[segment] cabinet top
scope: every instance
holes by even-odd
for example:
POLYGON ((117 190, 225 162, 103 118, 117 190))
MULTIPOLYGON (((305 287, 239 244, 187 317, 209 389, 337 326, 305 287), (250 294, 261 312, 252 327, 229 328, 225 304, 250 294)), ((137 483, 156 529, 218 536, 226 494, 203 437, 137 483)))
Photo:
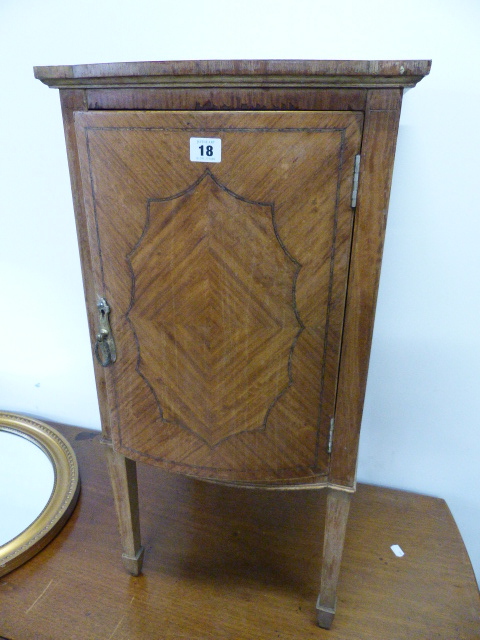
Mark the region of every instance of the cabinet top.
POLYGON ((101 88, 152 87, 156 88, 189 87, 222 87, 227 88, 246 87, 283 87, 314 88, 342 86, 355 88, 412 87, 430 72, 431 60, 380 61, 286 60, 214 60, 210 61, 184 61, 136 62, 34 67, 34 76, 51 87, 63 89, 68 88, 101 88))

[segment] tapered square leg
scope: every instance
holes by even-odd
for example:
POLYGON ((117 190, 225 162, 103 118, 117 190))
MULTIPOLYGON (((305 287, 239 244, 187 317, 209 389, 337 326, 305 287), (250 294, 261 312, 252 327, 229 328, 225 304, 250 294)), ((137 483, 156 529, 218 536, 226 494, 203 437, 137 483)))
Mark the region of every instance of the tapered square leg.
POLYGON ((349 510, 352 493, 329 488, 327 499, 327 510, 325 526, 323 556, 320 592, 317 602, 317 621, 320 627, 329 629, 333 621, 336 607, 336 594, 349 510))
POLYGON ((122 558, 125 569, 133 575, 138 575, 142 569, 144 549, 141 545, 137 480, 136 463, 113 450, 112 446, 107 446, 106 451, 108 466, 115 502, 123 551, 122 558))

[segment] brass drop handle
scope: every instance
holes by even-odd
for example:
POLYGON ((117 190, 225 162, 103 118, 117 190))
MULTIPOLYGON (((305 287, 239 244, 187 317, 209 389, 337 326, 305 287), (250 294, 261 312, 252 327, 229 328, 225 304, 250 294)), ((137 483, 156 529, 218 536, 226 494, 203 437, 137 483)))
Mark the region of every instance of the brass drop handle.
POLYGON ((116 361, 116 349, 109 321, 110 308, 107 302, 104 298, 100 298, 97 304, 97 308, 99 313, 99 331, 96 337, 95 348, 95 355, 99 363, 102 367, 106 367, 116 361))

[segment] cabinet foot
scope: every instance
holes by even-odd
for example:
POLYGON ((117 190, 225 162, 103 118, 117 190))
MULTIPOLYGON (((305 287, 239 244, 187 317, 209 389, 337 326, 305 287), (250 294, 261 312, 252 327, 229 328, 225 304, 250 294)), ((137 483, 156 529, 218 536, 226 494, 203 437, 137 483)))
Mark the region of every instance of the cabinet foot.
POLYGON ((135 557, 128 556, 126 553, 122 554, 122 560, 125 568, 127 572, 134 576, 138 576, 142 570, 144 554, 144 548, 142 545, 135 557))
POLYGON ((331 626, 334 619, 335 613, 335 609, 330 608, 321 606, 317 604, 317 622, 319 627, 326 629, 330 629, 331 626))

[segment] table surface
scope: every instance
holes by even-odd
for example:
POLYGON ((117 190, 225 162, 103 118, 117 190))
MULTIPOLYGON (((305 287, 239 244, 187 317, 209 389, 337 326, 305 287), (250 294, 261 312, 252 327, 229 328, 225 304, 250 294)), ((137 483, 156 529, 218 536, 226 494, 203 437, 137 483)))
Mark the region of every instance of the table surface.
POLYGON ((324 490, 274 491, 239 489, 204 483, 139 464, 139 481, 142 534, 146 552, 143 575, 135 579, 123 571, 115 511, 99 432, 53 424, 72 442, 79 462, 82 490, 77 508, 61 533, 37 556, 18 569, 0 578, 0 635, 12 640, 301 640, 412 640, 462 640, 480 638, 480 600, 476 581, 458 529, 443 499, 360 484, 352 502, 338 593, 337 614, 330 632, 315 626, 315 607, 320 571, 325 495, 324 490), (397 558, 389 547, 397 543, 406 555, 397 558))

